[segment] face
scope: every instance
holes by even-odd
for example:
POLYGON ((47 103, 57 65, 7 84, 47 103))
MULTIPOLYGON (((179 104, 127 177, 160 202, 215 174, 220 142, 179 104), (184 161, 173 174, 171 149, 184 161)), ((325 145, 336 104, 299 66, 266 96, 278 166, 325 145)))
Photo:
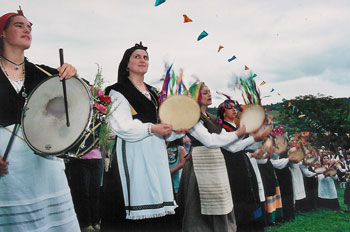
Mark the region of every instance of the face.
POLYGON ((148 55, 146 51, 141 49, 137 49, 131 54, 128 65, 129 71, 131 73, 145 74, 148 70, 149 63, 149 59, 148 55))
POLYGON ((29 48, 31 44, 31 38, 32 40, 31 31, 31 24, 27 19, 22 16, 16 16, 11 19, 11 20, 6 30, 4 30, 2 34, 4 43, 4 50, 8 46, 16 48, 20 48, 24 50, 29 48))
POLYGON ((323 164, 327 165, 329 161, 329 158, 326 156, 324 156, 323 159, 323 164))
POLYGON ((225 106, 224 118, 232 121, 233 120, 235 119, 237 115, 237 111, 236 108, 235 108, 233 103, 229 103, 227 106, 226 108, 225 106))
POLYGON ((201 104, 205 106, 208 106, 212 104, 212 100, 210 90, 207 86, 204 85, 200 91, 201 93, 201 104))

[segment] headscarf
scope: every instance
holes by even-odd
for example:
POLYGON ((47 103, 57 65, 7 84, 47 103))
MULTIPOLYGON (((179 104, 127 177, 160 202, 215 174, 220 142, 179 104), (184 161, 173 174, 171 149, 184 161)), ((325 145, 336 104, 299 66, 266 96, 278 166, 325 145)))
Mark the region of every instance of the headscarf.
POLYGON ((121 61, 119 65, 118 74, 118 83, 122 83, 125 82, 125 79, 128 78, 129 74, 129 70, 127 69, 130 58, 132 53, 136 50, 140 49, 146 51, 147 55, 147 47, 145 47, 141 44, 143 43, 141 41, 140 44, 136 44, 132 47, 126 50, 121 61))
MULTIPOLYGON (((4 15, 0 17, 0 35, 2 34, 5 27, 9 19, 13 16, 17 15, 24 16, 23 11, 22 12, 21 7, 18 7, 21 9, 17 10, 19 12, 17 13, 10 13, 4 14, 4 15)), ((3 51, 2 52, 2 48, 0 45, 0 55, 2 55, 3 51)))

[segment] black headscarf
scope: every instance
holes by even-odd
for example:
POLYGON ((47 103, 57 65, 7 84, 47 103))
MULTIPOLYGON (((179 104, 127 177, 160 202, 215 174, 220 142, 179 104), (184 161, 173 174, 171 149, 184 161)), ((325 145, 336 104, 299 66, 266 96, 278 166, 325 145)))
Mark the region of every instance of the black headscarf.
POLYGON ((118 83, 122 83, 126 81, 124 80, 129 77, 129 70, 127 69, 130 58, 132 53, 136 50, 140 49, 146 51, 147 55, 147 47, 145 47, 141 44, 143 43, 141 41, 140 44, 136 44, 132 47, 126 50, 121 61, 119 65, 118 74, 118 83))

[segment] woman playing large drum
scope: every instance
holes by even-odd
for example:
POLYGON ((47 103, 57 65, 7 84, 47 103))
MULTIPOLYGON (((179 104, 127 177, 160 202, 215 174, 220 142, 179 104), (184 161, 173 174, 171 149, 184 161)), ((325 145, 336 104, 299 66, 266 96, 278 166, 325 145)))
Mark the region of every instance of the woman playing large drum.
MULTIPOLYGON (((17 13, 9 13, 0 17, 0 63, 1 67, 0 74, 0 198, 0 232, 11 231, 80 231, 73 206, 70 192, 64 170, 63 160, 52 156, 47 157, 37 156, 24 141, 21 126, 16 132, 15 128, 20 124, 22 108, 28 94, 48 76, 24 57, 24 50, 29 49, 32 37, 31 33, 32 25, 23 15, 22 10, 17 13), (8 154, 7 162, 1 158, 8 154)), ((58 74, 63 78, 69 79, 77 73, 76 69, 68 64, 63 64, 59 69, 54 69, 43 65, 39 67, 53 74, 58 74)))

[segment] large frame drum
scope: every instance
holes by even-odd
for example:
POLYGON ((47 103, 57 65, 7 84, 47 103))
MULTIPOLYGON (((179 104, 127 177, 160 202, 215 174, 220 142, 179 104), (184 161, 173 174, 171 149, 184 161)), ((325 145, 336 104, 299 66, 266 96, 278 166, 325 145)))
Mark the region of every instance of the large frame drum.
POLYGON ((30 94, 24 108, 22 115, 22 128, 24 137, 27 143, 35 153, 45 155, 60 155, 74 147, 88 131, 89 126, 93 115, 93 98, 88 86, 80 79, 74 76, 66 81, 66 88, 70 126, 66 126, 66 117, 62 84, 57 74, 56 76, 49 77, 38 85, 30 94))

